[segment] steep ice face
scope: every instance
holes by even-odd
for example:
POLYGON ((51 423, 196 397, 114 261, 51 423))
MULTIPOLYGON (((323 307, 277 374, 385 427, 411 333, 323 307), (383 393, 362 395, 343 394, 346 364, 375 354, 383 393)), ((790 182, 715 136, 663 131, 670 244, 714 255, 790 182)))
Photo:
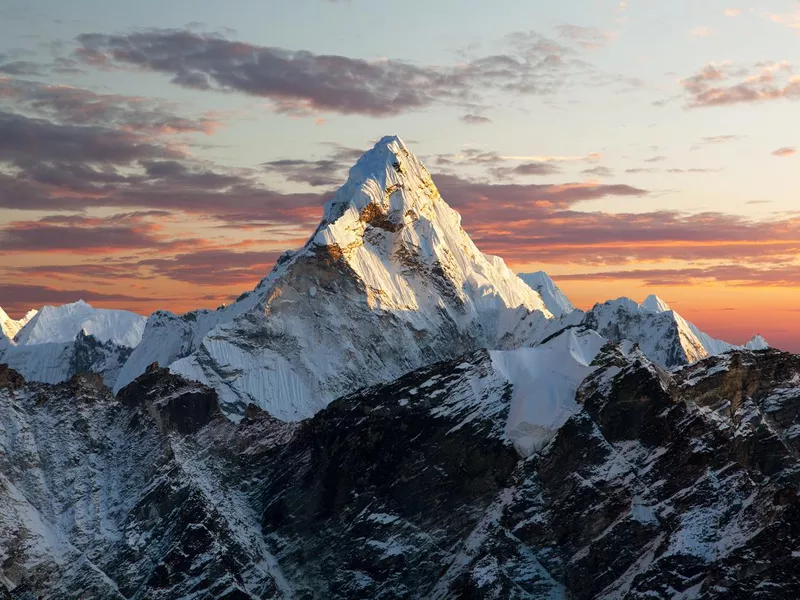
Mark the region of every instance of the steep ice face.
POLYGON ((496 351, 491 353, 494 369, 514 386, 506 429, 507 435, 521 455, 527 456, 543 448, 569 418, 581 409, 575 399, 578 386, 595 369, 590 364, 607 341, 593 330, 578 332, 574 329, 570 329, 536 348, 526 348, 510 351, 496 351))
POLYGON ((80 300, 76 302, 56 307, 46 306, 31 319, 18 333, 15 340, 18 345, 32 345, 46 343, 71 342, 82 330, 85 334, 94 336, 99 342, 112 342, 117 345, 135 348, 141 340, 146 319, 142 316, 127 311, 115 310, 95 309, 85 302, 80 300))
POLYGON ((263 296, 258 292, 264 288, 264 280, 254 291, 245 293, 231 305, 215 310, 197 310, 179 316, 167 311, 156 311, 149 316, 145 325, 142 339, 123 366, 113 387, 115 393, 132 381, 142 373, 153 363, 166 367, 178 360, 187 356, 196 350, 208 332, 220 324, 229 322, 236 316, 254 307, 263 296))
MULTIPOLYGON (((323 220, 303 250, 283 256, 267 279, 256 290, 257 305, 217 324, 188 355, 170 364, 173 372, 208 384, 218 390, 226 412, 235 419, 251 401, 285 421, 310 417, 338 395, 359 387, 393 379, 420 366, 453 357, 480 347, 508 347, 500 341, 514 337, 523 320, 528 329, 538 331, 540 323, 553 319, 538 293, 522 282, 499 258, 481 254, 461 227, 460 216, 443 201, 427 170, 397 137, 385 137, 355 164, 345 184, 325 207, 323 220)), ((144 353, 144 343, 134 354, 138 363, 124 369, 125 378, 134 376, 155 354, 144 353)))
POLYGON ((548 310, 558 317, 568 314, 576 310, 575 307, 564 293, 546 273, 542 271, 531 273, 522 273, 518 275, 524 282, 539 293, 548 310))

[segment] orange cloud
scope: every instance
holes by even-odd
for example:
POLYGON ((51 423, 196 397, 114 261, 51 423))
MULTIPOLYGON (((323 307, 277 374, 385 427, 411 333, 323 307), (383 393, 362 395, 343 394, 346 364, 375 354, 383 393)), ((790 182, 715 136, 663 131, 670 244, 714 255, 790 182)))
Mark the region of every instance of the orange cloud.
POLYGON ((773 156, 782 157, 786 157, 793 156, 797 152, 796 148, 792 147, 782 147, 772 152, 773 156))

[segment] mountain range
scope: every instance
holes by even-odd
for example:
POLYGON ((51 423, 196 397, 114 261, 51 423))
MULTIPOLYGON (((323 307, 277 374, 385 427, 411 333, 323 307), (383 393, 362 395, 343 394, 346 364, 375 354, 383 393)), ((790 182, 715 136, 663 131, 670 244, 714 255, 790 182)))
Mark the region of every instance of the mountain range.
POLYGON ((582 312, 544 272, 515 275, 500 258, 482 254, 463 229, 460 217, 441 197, 428 171, 398 137, 385 137, 357 161, 344 185, 325 206, 320 224, 301 250, 285 252, 265 279, 228 306, 178 315, 160 310, 146 318, 129 312, 96 309, 82 301, 33 311, 17 322, 0 312, 0 598, 402 598, 738 598, 800 593, 795 570, 800 501, 797 496, 800 366, 797 357, 772 349, 759 335, 742 347, 712 338, 656 297, 610 300, 582 312))

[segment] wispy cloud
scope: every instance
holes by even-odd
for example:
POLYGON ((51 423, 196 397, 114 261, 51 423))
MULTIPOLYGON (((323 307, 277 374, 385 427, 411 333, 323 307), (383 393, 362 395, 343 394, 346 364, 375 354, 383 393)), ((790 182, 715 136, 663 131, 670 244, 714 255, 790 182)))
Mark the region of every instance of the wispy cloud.
POLYGON ((793 147, 782 147, 772 152, 772 155, 778 157, 789 157, 794 155, 797 153, 797 149, 793 147))
MULTIPOLYGON (((184 30, 149 29, 120 35, 93 33, 79 36, 77 56, 95 68, 134 68, 168 74, 173 84, 189 89, 233 91, 268 99, 277 111, 292 114, 327 112, 385 117, 442 103, 472 106, 481 101, 484 94, 494 91, 533 95, 551 94, 573 80, 585 85, 631 84, 630 80, 614 76, 605 76, 575 54, 574 49, 530 31, 507 36, 507 53, 476 57, 458 66, 419 65, 392 59, 366 60, 334 55, 320 55, 307 51, 262 46, 236 41, 215 34, 184 30)), ((579 47, 590 43, 588 29, 568 29, 579 47)))
POLYGON ((492 123, 492 120, 486 116, 474 114, 466 114, 459 118, 463 122, 467 124, 474 125, 488 124, 492 123))
POLYGON ((593 27, 588 27, 571 24, 564 24, 557 27, 560 36, 588 50, 593 50, 601 48, 613 40, 616 36, 615 32, 606 31, 593 27))
POLYGON ((759 63, 751 68, 740 68, 727 63, 707 65, 698 73, 679 82, 687 96, 687 108, 714 107, 772 101, 783 99, 795 100, 800 99, 800 76, 796 75, 793 65, 787 61, 772 63, 759 63))
POLYGON ((165 134, 196 133, 212 134, 222 124, 218 121, 207 117, 190 118, 177 114, 177 105, 140 96, 128 96, 116 94, 100 94, 86 89, 64 85, 54 85, 22 80, 0 79, 0 103, 11 105, 17 110, 28 110, 39 116, 53 118, 63 123, 78 125, 93 125, 110 126, 126 130, 147 133, 161 133, 165 134))
POLYGON ((711 28, 704 26, 696 26, 689 31, 689 35, 696 37, 708 37, 714 34, 711 28))
POLYGON ((709 136, 701 138, 699 141, 692 145, 691 149, 696 150, 706 146, 724 144, 735 142, 744 138, 738 135, 729 134, 727 135, 709 136))
POLYGON ((793 13, 767 13, 767 16, 772 22, 784 25, 796 31, 800 32, 800 10, 793 13))

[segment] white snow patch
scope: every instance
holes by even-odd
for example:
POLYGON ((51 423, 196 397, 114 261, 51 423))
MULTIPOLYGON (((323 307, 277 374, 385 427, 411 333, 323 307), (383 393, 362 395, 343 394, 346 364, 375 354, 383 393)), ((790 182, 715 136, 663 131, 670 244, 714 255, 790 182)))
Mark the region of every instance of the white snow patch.
POLYGON ((580 383, 596 368, 588 366, 607 341, 594 331, 578 333, 570 329, 541 346, 505 352, 490 352, 495 369, 513 384, 513 393, 506 430, 507 435, 522 456, 528 456, 541 449, 552 439, 556 432, 580 407, 574 399, 580 383))

